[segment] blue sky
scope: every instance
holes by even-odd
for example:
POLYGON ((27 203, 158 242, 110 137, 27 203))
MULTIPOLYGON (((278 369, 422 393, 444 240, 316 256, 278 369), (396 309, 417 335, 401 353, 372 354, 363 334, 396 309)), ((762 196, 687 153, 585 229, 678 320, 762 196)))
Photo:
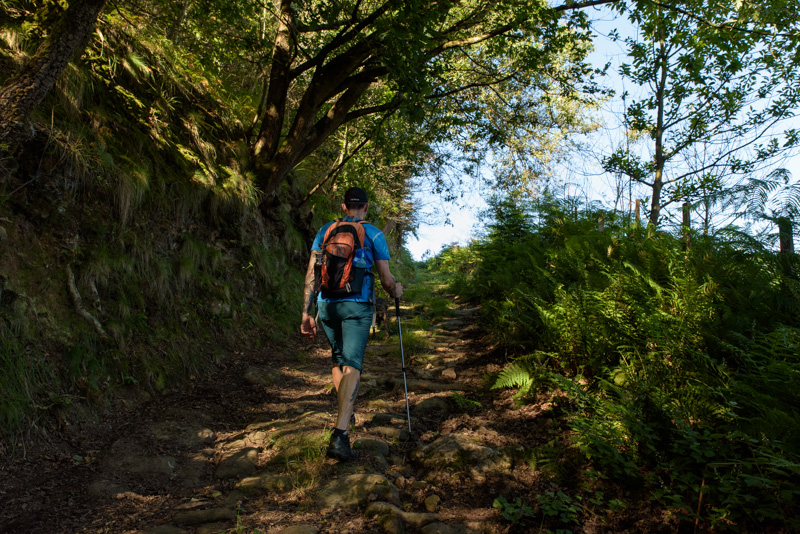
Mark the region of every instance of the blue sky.
POLYGON ((476 188, 466 193, 464 198, 457 203, 440 201, 426 204, 419 202, 422 207, 419 216, 420 224, 417 238, 411 238, 406 242, 406 247, 411 253, 415 260, 421 260, 428 251, 432 256, 440 251, 444 245, 456 243, 464 245, 481 230, 479 212, 487 207, 484 198, 484 193, 476 188), (450 218, 450 224, 445 223, 444 213, 450 218))

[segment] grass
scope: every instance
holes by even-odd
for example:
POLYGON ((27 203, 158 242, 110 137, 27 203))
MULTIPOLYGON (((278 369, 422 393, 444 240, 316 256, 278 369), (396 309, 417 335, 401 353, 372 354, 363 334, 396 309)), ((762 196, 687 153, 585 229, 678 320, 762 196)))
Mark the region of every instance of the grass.
MULTIPOLYGON (((403 354, 406 359, 426 351, 429 347, 427 343, 426 336, 418 332, 402 330, 402 344, 403 354)), ((399 358, 401 354, 399 343, 397 348, 392 351, 391 354, 399 358)))
POLYGON ((457 406, 461 409, 465 411, 473 410, 482 408, 482 404, 479 402, 465 397, 458 392, 452 392, 451 397, 457 406))
MULTIPOLYGON (((325 454, 326 448, 331 436, 331 430, 317 431, 297 431, 291 422, 286 425, 286 430, 271 443, 273 447, 279 449, 279 453, 269 464, 287 474, 292 479, 292 497, 301 500, 317 489, 326 469, 325 454)), ((307 420, 298 424, 306 425, 314 423, 307 420)))
POLYGON ((19 426, 30 410, 30 405, 34 403, 28 383, 42 381, 32 379, 30 366, 25 365, 24 351, 16 336, 13 335, 5 324, 0 323, 0 389, 3 393, 0 397, 0 428, 15 428, 19 426))
POLYGON ((427 301, 425 312, 430 318, 432 322, 437 322, 443 319, 443 318, 453 316, 454 314, 452 309, 453 305, 452 301, 443 297, 437 296, 433 296, 427 301))
MULTIPOLYGON (((415 356, 420 356, 430 349, 429 339, 432 335, 436 324, 446 318, 455 316, 452 300, 443 297, 440 293, 445 286, 446 275, 426 270, 417 273, 413 282, 406 289, 402 300, 411 309, 410 313, 406 312, 401 319, 404 356, 408 359, 415 356)), ((393 343, 397 342, 397 322, 390 322, 390 331, 391 335, 389 342, 393 343)), ((400 353, 399 345, 390 355, 399 357, 400 353)))
POLYGON ((418 314, 411 318, 410 322, 410 326, 416 330, 422 331, 424 332, 430 330, 432 323, 431 319, 421 314, 418 314))

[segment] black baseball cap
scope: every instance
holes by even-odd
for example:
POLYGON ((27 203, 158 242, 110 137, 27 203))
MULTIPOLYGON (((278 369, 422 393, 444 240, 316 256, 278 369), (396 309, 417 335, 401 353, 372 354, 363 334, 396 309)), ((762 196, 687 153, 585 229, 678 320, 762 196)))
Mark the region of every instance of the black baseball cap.
POLYGON ((368 199, 366 191, 358 187, 352 187, 347 190, 344 196, 344 204, 353 203, 367 203, 368 199))

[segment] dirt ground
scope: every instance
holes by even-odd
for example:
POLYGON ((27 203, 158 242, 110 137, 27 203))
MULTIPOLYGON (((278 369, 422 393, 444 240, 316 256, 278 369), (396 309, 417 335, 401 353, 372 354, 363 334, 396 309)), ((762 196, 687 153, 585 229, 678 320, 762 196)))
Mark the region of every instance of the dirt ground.
MULTIPOLYGON (((484 343, 475 323, 476 309, 463 308, 448 322, 421 334, 426 344, 405 353, 410 379, 455 386, 437 391, 408 391, 412 414, 410 437, 401 433, 407 426, 401 367, 393 335, 392 343, 371 342, 365 359, 364 384, 357 405, 357 422, 352 437, 383 439, 391 446, 387 467, 359 450, 353 467, 320 456, 297 466, 308 476, 288 489, 239 495, 234 480, 218 477, 226 446, 241 437, 253 422, 268 422, 315 411, 329 413, 331 426, 336 407, 329 376, 329 350, 322 334, 314 342, 300 338, 255 352, 231 354, 213 374, 192 380, 180 390, 151 396, 130 391, 99 411, 86 409, 60 417, 60 424, 29 432, 0 464, 0 533, 58 533, 277 532, 288 527, 307 526, 321 533, 378 532, 389 530, 357 509, 321 509, 314 498, 325 482, 358 470, 387 474, 397 487, 405 512, 426 512, 426 499, 436 494, 440 501, 436 509, 439 521, 452 526, 454 532, 500 532, 544 532, 549 527, 576 532, 675 532, 677 527, 657 511, 637 507, 636 495, 618 495, 630 504, 626 513, 612 517, 604 511, 583 509, 577 521, 509 521, 492 505, 497 498, 536 504, 536 497, 547 491, 587 492, 577 473, 581 467, 561 458, 564 469, 575 471, 558 476, 533 469, 523 458, 527 450, 564 438, 547 399, 531 405, 516 406, 509 391, 489 390, 485 377, 500 370, 506 359, 484 343), (511 469, 501 473, 478 474, 459 465, 430 470, 410 461, 412 451, 445 435, 470 436, 492 449, 520 452, 511 469), (235 517, 223 514, 220 520, 172 527, 177 513, 220 506, 235 510, 235 517), (399 414, 395 437, 387 437, 373 419, 381 412, 399 414), (199 424, 211 431, 208 435, 177 440, 182 428, 199 424), (447 409, 419 411, 413 409, 424 400, 436 397, 445 401, 447 409), (253 369, 269 369, 278 377, 272 384, 249 379, 253 369), (169 466, 152 466, 157 459, 171 458, 185 467, 180 476, 169 466), (172 431, 170 440, 157 439, 164 425, 172 431), (131 465, 131 458, 144 458, 146 469, 131 465), (391 384, 369 379, 394 374, 391 384)), ((276 452, 260 450, 256 466, 267 464, 276 452)), ((406 533, 422 530, 406 525, 406 533)))

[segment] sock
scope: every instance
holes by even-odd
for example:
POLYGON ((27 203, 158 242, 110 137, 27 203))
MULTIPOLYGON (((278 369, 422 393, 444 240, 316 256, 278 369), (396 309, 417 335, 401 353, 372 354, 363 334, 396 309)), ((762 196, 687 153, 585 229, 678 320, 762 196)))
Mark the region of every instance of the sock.
POLYGON ((345 438, 348 434, 348 430, 341 430, 337 428, 334 428, 333 433, 336 436, 345 436, 345 438))

